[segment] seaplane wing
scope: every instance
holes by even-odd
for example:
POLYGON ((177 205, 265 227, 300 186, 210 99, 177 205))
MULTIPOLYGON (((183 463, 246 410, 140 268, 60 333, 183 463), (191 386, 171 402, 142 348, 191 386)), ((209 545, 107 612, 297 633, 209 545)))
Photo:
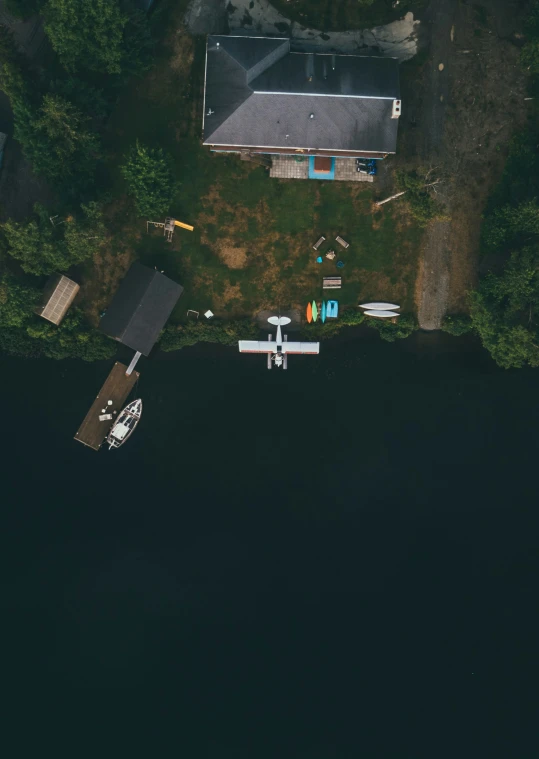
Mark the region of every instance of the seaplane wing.
POLYGON ((275 353, 279 352, 283 354, 319 354, 319 343, 309 342, 290 342, 284 341, 279 347, 276 341, 255 341, 239 340, 239 352, 264 353, 275 353))
POLYGON ((317 342, 288 342, 284 341, 282 345, 281 350, 282 353, 291 354, 319 354, 319 348, 320 344, 317 342))
POLYGON ((277 353, 277 343, 274 341, 257 341, 239 340, 239 352, 264 353, 277 353))

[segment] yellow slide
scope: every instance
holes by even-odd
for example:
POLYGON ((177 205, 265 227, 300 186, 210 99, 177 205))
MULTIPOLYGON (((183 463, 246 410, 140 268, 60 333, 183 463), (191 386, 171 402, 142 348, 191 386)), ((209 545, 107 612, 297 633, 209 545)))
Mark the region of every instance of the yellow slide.
POLYGON ((174 222, 175 226, 179 227, 192 231, 194 230, 194 227, 190 225, 175 220, 174 222))

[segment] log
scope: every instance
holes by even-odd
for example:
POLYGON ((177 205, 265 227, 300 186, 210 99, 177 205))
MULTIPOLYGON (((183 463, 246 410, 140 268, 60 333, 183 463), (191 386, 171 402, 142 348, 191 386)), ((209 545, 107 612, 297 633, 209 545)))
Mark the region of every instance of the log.
POLYGON ((380 206, 405 194, 408 191, 402 191, 376 203, 377 206, 380 206))

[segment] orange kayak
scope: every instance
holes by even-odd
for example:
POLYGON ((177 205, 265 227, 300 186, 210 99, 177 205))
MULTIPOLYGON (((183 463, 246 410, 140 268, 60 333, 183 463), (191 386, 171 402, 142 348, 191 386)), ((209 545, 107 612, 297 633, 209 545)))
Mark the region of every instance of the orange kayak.
POLYGON ((313 314, 312 313, 312 305, 310 302, 307 307, 306 312, 307 321, 310 323, 311 323, 313 314))

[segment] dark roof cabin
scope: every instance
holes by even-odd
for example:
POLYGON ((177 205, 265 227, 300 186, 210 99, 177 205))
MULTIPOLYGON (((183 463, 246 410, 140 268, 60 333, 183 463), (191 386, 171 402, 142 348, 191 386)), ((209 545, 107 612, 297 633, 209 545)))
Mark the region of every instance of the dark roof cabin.
POLYGON ((380 157, 396 151, 397 131, 401 105, 400 98, 398 61, 393 58, 291 52, 289 39, 211 35, 207 42, 203 142, 214 150, 242 150, 283 154, 303 151, 318 155, 351 155, 364 152, 380 157))
POLYGON ((183 291, 183 287, 154 269, 135 262, 130 268, 114 297, 100 324, 100 329, 106 334, 147 357, 183 291))
POLYGON ((37 314, 56 325, 61 323, 78 292, 80 288, 78 284, 64 275, 58 274, 54 274, 48 280, 44 290, 43 305, 36 310, 37 314))

